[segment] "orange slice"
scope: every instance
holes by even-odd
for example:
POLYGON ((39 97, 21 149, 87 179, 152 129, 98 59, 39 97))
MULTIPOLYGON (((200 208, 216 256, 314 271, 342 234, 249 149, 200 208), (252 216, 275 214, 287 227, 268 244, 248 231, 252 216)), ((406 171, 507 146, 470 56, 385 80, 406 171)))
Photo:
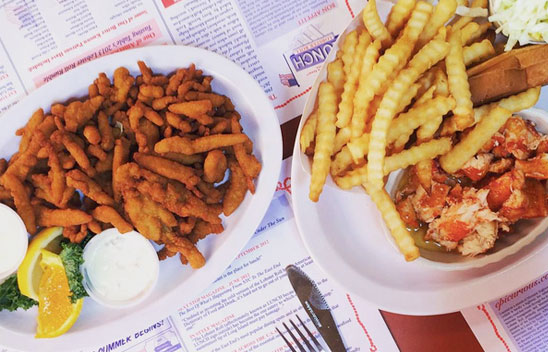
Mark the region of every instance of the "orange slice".
POLYGON ((76 321, 82 308, 83 299, 79 299, 76 303, 72 304, 69 295, 71 294, 64 266, 60 257, 56 254, 42 248, 40 266, 43 272, 39 286, 39 301, 37 323, 38 323, 36 337, 39 338, 48 338, 60 336, 69 330, 76 321))

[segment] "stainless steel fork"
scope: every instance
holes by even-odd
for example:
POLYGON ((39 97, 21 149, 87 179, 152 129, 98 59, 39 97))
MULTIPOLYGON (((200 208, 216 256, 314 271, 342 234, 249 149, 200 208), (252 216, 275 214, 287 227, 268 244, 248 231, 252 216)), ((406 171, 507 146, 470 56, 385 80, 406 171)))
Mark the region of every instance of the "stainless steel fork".
MULTIPOLYGON (((299 340, 287 325, 286 323, 282 323, 287 332, 291 337, 300 352, 307 352, 303 345, 303 342, 308 349, 308 352, 326 352, 325 350, 319 342, 310 331, 298 315, 295 315, 300 324, 304 329, 309 337, 310 341, 308 340, 294 322, 290 319, 289 321, 293 328, 297 333, 301 339, 302 343, 299 340), (315 346, 315 348, 312 346, 311 341, 315 346)), ((292 352, 297 352, 292 345, 280 330, 276 328, 277 331, 282 338, 285 342, 292 352)))

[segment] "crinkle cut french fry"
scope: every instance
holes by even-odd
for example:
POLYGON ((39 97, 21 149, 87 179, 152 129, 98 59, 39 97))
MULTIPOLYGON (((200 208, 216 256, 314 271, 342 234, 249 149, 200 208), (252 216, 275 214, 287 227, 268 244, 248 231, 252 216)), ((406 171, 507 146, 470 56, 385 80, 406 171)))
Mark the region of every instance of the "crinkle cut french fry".
POLYGON ((346 77, 350 72, 353 62, 356 49, 356 46, 358 42, 358 33, 356 29, 347 34, 344 40, 341 51, 342 52, 341 59, 343 63, 343 70, 346 77))
POLYGON ((442 68, 438 68, 435 73, 434 86, 435 84, 436 88, 434 95, 437 96, 445 96, 445 97, 449 96, 449 89, 447 76, 442 68))
POLYGON ((409 106, 414 98, 416 97, 420 87, 420 83, 415 83, 407 90, 406 91, 402 98, 401 97, 400 103, 396 111, 396 115, 397 114, 405 110, 405 108, 409 106))
POLYGON ((353 163, 352 156, 347 146, 344 146, 335 156, 331 164, 331 168, 330 169, 331 175, 335 176, 340 174, 349 167, 353 163))
POLYGON ((353 140, 347 144, 349 150, 353 160, 356 164, 361 162, 364 159, 368 152, 370 139, 370 134, 365 133, 361 136, 353 140))
POLYGON ((399 115, 397 118, 392 121, 388 132, 387 139, 389 144, 397 140, 399 136, 411 134, 414 130, 425 123, 434 116, 443 116, 449 112, 455 105, 455 100, 451 97, 447 97, 439 96, 421 105, 414 107, 407 112, 399 115))
POLYGON ((432 9, 432 5, 424 2, 418 2, 415 7, 401 37, 396 42, 392 47, 388 48, 375 65, 363 85, 368 88, 364 90, 362 95, 357 96, 355 100, 356 105, 354 107, 356 112, 352 119, 359 126, 363 124, 355 119, 366 119, 370 104, 375 96, 380 93, 384 86, 388 86, 388 78, 397 73, 396 68, 407 61, 413 49, 414 45, 430 16, 432 9))
POLYGON ((346 127, 349 123, 352 116, 353 108, 352 102, 353 102, 357 87, 363 62, 363 58, 367 47, 371 41, 371 38, 367 32, 363 30, 359 37, 359 38, 353 63, 344 83, 341 99, 337 116, 336 126, 340 128, 346 127))
POLYGON ((307 119, 304 124, 301 131, 300 140, 301 151, 304 153, 314 140, 317 123, 317 111, 314 111, 307 119))
MULTIPOLYGON (((492 109, 497 106, 501 107, 514 113, 534 106, 537 102, 540 96, 540 87, 536 87, 528 89, 524 92, 508 97, 496 102, 478 107, 474 109, 474 124, 476 123, 492 109)), ((453 134, 456 130, 453 122, 454 116, 445 121, 441 133, 444 136, 453 134)))
POLYGON ((347 190, 360 185, 367 182, 367 166, 363 165, 353 170, 351 170, 342 176, 338 176, 334 178, 335 183, 342 189, 347 190))
POLYGON ((429 121, 422 125, 417 131, 417 140, 421 143, 428 140, 432 139, 435 134, 438 130, 443 120, 442 114, 437 116, 432 116, 429 121))
POLYGON ((365 52, 358 82, 358 88, 353 98, 353 106, 354 108, 352 112, 351 123, 352 134, 356 136, 361 132, 362 134, 365 127, 365 118, 363 118, 367 112, 363 110, 363 106, 360 102, 360 97, 364 95, 366 90, 370 88, 366 85, 367 79, 373 68, 379 56, 380 44, 380 40, 376 40, 369 45, 365 52))
POLYGON ((439 29, 453 16, 456 10, 457 6, 457 0, 440 0, 436 6, 430 20, 424 30, 419 39, 417 46, 419 48, 425 45, 429 41, 437 34, 439 29))
POLYGON ((473 124, 473 106, 466 68, 463 59, 462 45, 460 38, 460 32, 451 33, 449 40, 450 46, 450 51, 446 58, 446 67, 448 78, 450 94, 455 98, 456 106, 453 112, 455 116, 454 122, 456 125, 457 130, 461 131, 473 124))
POLYGON ((486 33, 492 26, 491 22, 486 22, 478 25, 480 26, 478 28, 475 32, 471 33, 467 39, 466 43, 463 43, 463 45, 469 45, 475 42, 479 39, 486 34, 486 33))
POLYGON ((386 23, 386 27, 392 38, 396 38, 401 29, 402 29, 409 18, 413 9, 416 4, 416 0, 399 0, 392 8, 390 12, 386 23))
POLYGON ((337 59, 328 64, 327 69, 327 80, 333 84, 336 93, 339 98, 342 92, 344 85, 345 78, 344 67, 342 59, 337 59))
POLYGON ((491 138, 506 122, 513 112, 501 107, 495 107, 485 116, 477 124, 452 150, 440 158, 440 164, 445 171, 451 174, 457 171, 471 158, 479 151, 484 144, 488 142, 491 138))
MULTIPOLYGON (((431 160, 437 156, 445 153, 451 149, 451 142, 450 138, 446 137, 441 139, 432 141, 418 145, 386 158, 384 169, 384 174, 387 175, 392 171, 414 165, 424 160, 431 160)), ((363 165, 348 172, 342 176, 338 176, 334 178, 335 183, 342 189, 349 189, 367 182, 367 165, 363 165)))
POLYGON ((375 40, 379 39, 382 43, 384 49, 388 47, 392 44, 392 38, 390 34, 385 26, 381 20, 378 13, 376 4, 376 0, 369 0, 362 13, 362 19, 365 26, 371 35, 375 40))
POLYGON ((486 39, 482 41, 463 48, 463 58, 464 62, 467 67, 471 65, 488 59, 495 55, 495 49, 490 40, 486 39))
POLYGON ((396 208, 394 203, 384 189, 376 189, 367 184, 363 184, 367 192, 379 210, 397 245, 400 251, 404 256, 407 261, 412 261, 419 257, 419 250, 407 229, 396 208))
POLYGON ((396 153, 402 151, 409 140, 412 134, 412 132, 408 133, 407 133, 400 136, 394 141, 393 148, 392 152, 396 153))
POLYGON ((436 85, 434 84, 417 99, 414 104, 416 106, 418 106, 427 102, 428 101, 432 100, 434 96, 434 92, 436 91, 436 85))
POLYGON ((373 188, 383 188, 384 184, 383 179, 383 166, 387 143, 387 132, 394 116, 400 100, 404 93, 416 80, 420 75, 446 56, 449 50, 447 43, 433 40, 426 45, 410 60, 407 68, 400 73, 386 93, 376 114, 372 127, 368 158, 368 168, 369 186, 373 188))
POLYGON ((472 22, 467 24, 467 25, 460 29, 461 35, 461 46, 466 46, 471 40, 476 32, 480 30, 480 26, 478 23, 472 22))
POLYGON ((384 174, 386 175, 395 170, 405 168, 411 165, 414 165, 423 160, 428 160, 433 159, 439 155, 442 155, 448 152, 451 148, 451 138, 447 137, 444 137, 440 139, 435 139, 412 147, 399 153, 391 155, 385 159, 384 170, 384 174))
POLYGON ((351 130, 349 126, 346 126, 340 129, 339 129, 337 133, 336 133, 334 146, 333 153, 337 153, 339 151, 350 141, 351 137, 351 130))
POLYGON ((312 167, 309 198, 314 201, 317 202, 321 193, 330 168, 331 157, 333 150, 336 129, 335 125, 336 113, 336 97, 333 85, 327 81, 320 84, 318 99, 318 124, 316 130, 316 141, 312 167))

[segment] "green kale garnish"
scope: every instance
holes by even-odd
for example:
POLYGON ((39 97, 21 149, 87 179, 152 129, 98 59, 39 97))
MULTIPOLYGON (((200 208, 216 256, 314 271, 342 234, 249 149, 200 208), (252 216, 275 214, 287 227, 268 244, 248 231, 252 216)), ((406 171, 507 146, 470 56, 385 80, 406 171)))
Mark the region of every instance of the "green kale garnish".
POLYGON ((62 242, 61 244, 62 250, 60 254, 59 254, 64 265, 68 281, 69 287, 71 291, 71 302, 74 303, 79 299, 88 296, 82 283, 83 277, 80 271, 80 267, 83 263, 83 249, 79 244, 62 242))
POLYGON ((21 293, 18 287, 17 278, 15 274, 4 281, 0 286, 0 310, 16 311, 18 308, 22 308, 26 310, 38 304, 36 301, 21 294, 21 293))

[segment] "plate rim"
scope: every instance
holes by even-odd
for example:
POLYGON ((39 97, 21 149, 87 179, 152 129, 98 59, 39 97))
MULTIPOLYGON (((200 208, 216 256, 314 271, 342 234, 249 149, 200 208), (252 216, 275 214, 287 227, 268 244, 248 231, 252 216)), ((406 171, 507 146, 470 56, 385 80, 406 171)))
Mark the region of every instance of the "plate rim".
MULTIPOLYGON (((86 63, 49 82, 34 90, 2 114, 1 119, 17 119, 17 113, 21 116, 31 116, 26 111, 35 109, 37 104, 30 104, 28 108, 24 104, 44 95, 43 91, 53 88, 81 75, 84 70, 92 70, 94 78, 100 72, 113 72, 119 65, 116 60, 124 60, 123 66, 136 65, 136 61, 150 57, 166 55, 179 55, 181 63, 173 66, 181 67, 197 61, 204 61, 221 63, 216 68, 206 67, 201 63, 197 64, 198 68, 210 73, 215 77, 215 72, 229 78, 237 78, 238 84, 230 80, 234 87, 245 85, 253 88, 249 92, 245 92, 247 109, 254 111, 261 109, 262 113, 249 120, 257 122, 257 130, 267 131, 268 150, 260 150, 263 157, 263 168, 256 191, 249 206, 255 216, 248 218, 241 218, 232 232, 243 234, 216 250, 215 269, 206 266, 202 269, 207 279, 193 280, 200 282, 199 286, 194 285, 192 291, 181 284, 152 304, 130 312, 114 322, 108 322, 83 331, 71 332, 54 339, 39 340, 30 335, 13 331, 0 325, 0 339, 5 347, 20 349, 38 348, 42 350, 56 350, 89 348, 98 335, 103 343, 118 337, 122 324, 124 331, 130 333, 150 322, 158 321, 169 317, 178 306, 176 302, 184 302, 202 293, 228 266, 249 241, 266 212, 274 194, 281 169, 283 150, 283 144, 279 120, 271 103, 258 83, 242 68, 222 55, 200 48, 182 45, 151 45, 117 52, 86 63), (138 316, 146 316, 146 319, 131 319, 138 316), (268 165, 264 159, 268 157, 268 165), (248 97, 253 95, 253 101, 248 97)), ((56 93, 45 93, 50 104, 55 102, 56 93)), ((152 70, 163 71, 162 67, 151 66, 152 70)), ((74 91, 83 90, 87 87, 75 87, 74 91)), ((19 119, 26 124, 26 117, 19 119)), ((252 196, 247 193, 246 198, 252 196)))

